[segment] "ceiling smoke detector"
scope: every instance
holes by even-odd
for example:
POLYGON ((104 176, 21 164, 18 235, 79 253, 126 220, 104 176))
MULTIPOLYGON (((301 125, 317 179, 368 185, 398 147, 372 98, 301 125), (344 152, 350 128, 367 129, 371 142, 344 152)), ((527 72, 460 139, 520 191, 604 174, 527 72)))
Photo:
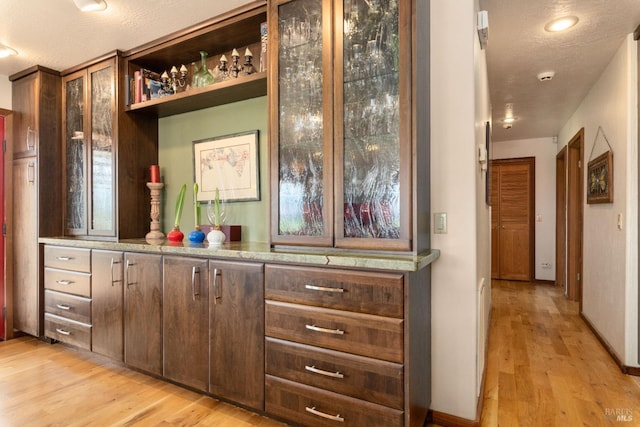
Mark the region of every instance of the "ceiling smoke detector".
POLYGON ((555 76, 555 72, 551 71, 547 71, 549 72, 543 72, 537 75, 538 80, 542 82, 549 81, 555 76))

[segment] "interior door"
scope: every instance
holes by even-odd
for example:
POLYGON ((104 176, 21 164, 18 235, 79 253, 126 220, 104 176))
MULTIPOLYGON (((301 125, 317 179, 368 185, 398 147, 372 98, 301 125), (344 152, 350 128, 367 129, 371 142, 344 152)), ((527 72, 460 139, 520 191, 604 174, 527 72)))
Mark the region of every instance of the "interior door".
POLYGON ((492 162, 492 181, 495 199, 492 208, 492 238, 494 242, 492 246, 492 277, 496 279, 529 281, 533 278, 534 252, 534 223, 533 219, 534 205, 534 178, 535 162, 534 158, 499 160, 492 162))

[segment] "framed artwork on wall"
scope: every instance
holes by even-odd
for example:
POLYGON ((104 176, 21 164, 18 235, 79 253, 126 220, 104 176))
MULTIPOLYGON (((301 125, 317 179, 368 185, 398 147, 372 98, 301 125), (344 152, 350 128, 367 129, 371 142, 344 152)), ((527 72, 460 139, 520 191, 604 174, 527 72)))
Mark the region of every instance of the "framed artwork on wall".
POLYGON ((220 198, 226 202, 260 200, 258 130, 204 139, 193 142, 194 166, 194 181, 199 185, 198 201, 214 200, 216 189, 218 189, 220 198))
POLYGON ((610 150, 588 162, 587 177, 588 181, 587 186, 587 204, 608 203, 613 203, 613 154, 610 150))

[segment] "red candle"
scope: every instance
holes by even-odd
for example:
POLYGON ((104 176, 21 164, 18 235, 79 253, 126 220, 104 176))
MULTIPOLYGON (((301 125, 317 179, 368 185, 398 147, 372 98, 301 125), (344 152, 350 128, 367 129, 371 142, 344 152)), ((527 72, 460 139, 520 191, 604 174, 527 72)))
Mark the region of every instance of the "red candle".
POLYGON ((159 183, 160 181, 160 174, 159 165, 151 165, 150 168, 150 179, 152 183, 159 183))

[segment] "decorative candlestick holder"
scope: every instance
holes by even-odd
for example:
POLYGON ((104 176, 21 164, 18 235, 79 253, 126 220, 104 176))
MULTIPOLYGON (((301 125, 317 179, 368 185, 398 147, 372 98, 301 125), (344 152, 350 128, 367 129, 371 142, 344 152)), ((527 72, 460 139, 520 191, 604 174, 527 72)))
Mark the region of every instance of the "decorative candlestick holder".
POLYGON ((156 240, 154 241, 165 239, 165 234, 160 229, 160 213, 161 191, 164 187, 164 183, 158 182, 149 182, 145 185, 151 190, 151 205, 150 216, 151 220, 150 225, 150 232, 146 234, 146 240, 156 240))

